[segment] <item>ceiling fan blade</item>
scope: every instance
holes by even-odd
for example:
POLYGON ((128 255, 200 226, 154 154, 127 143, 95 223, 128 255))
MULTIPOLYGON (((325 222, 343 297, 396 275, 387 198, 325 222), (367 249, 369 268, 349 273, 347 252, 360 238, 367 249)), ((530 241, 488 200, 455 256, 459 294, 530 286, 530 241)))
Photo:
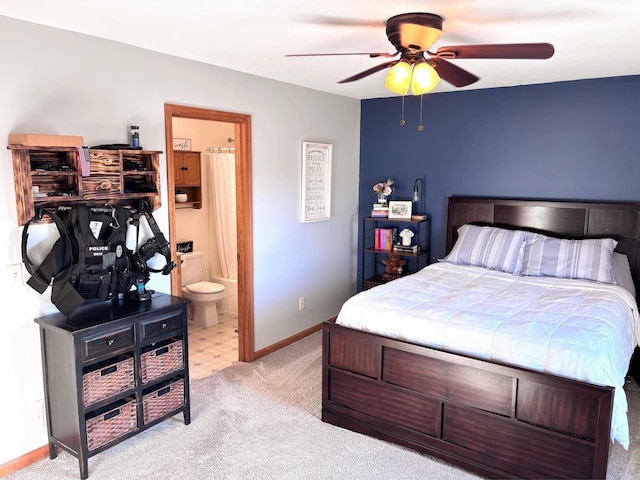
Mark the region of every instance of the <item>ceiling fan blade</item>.
POLYGON ((391 58, 399 54, 399 50, 394 53, 386 53, 358 52, 336 53, 322 53, 300 54, 286 54, 285 57, 296 57, 319 56, 339 56, 362 55, 366 55, 372 58, 382 57, 391 58))
POLYGON ((457 87, 463 87, 474 83, 480 79, 471 73, 457 66, 441 57, 434 57, 426 60, 436 71, 441 78, 457 87))
POLYGON ((442 58, 452 59, 457 58, 463 59, 468 58, 482 58, 486 59, 490 58, 503 59, 547 59, 554 55, 554 46, 548 43, 521 43, 519 44, 495 44, 473 45, 449 46, 442 47, 438 49, 435 55, 442 58))
POLYGON ((364 19, 349 17, 344 17, 324 15, 307 15, 300 18, 302 22, 322 25, 341 26, 380 27, 384 28, 386 21, 368 19, 364 19))
POLYGON ((350 77, 337 82, 341 84, 359 80, 365 77, 389 67, 391 67, 401 60, 391 60, 393 61, 386 62, 375 66, 350 77))

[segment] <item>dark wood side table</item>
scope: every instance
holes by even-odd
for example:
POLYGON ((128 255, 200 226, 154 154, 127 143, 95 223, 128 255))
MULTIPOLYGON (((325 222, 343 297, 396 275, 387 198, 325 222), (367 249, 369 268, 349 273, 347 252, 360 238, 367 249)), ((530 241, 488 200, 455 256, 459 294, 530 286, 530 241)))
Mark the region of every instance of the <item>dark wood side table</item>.
POLYGON ((190 410, 186 308, 189 301, 183 298, 154 292, 151 300, 142 302, 125 298, 83 306, 67 317, 60 313, 40 317, 35 319, 40 328, 44 386, 50 458, 55 459, 60 447, 78 458, 81 480, 88 478, 88 458, 182 411, 185 425, 190 423, 190 410))

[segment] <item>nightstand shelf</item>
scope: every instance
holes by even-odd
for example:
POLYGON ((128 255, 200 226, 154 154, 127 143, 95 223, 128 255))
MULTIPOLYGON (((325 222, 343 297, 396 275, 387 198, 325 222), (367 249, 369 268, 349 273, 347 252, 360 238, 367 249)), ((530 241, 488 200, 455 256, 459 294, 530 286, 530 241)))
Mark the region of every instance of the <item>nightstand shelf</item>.
MULTIPOLYGON (((369 217, 364 217, 362 225, 362 240, 361 261, 362 271, 361 278, 363 291, 407 274, 414 273, 429 264, 430 254, 430 217, 416 220, 369 217), (376 229, 394 229, 398 235, 404 228, 413 231, 412 245, 417 245, 417 252, 400 252, 389 249, 376 248, 376 229), (383 260, 391 254, 398 255, 407 262, 401 275, 391 274, 385 271, 386 267, 383 260)), ((399 239, 395 241, 396 245, 399 239)))

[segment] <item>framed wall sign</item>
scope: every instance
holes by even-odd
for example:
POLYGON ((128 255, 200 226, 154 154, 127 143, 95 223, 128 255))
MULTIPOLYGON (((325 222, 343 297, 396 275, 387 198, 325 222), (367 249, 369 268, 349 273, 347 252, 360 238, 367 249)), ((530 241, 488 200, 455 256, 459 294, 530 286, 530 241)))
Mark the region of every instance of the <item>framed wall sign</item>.
POLYGON ((302 184, 301 207, 301 222, 303 223, 327 220, 330 219, 331 192, 331 163, 332 145, 325 143, 302 142, 302 184))
POLYGON ((191 139, 179 138, 173 138, 173 150, 191 150, 191 139))
POLYGON ((389 211, 388 218, 393 219, 411 219, 412 209, 412 201, 389 201, 389 211))

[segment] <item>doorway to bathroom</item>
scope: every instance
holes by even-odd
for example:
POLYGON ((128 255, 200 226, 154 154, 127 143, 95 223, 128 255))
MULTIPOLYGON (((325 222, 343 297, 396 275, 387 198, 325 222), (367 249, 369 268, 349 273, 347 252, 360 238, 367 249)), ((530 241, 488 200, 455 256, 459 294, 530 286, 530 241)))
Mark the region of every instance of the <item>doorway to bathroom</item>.
MULTIPOLYGON (((174 194, 176 190, 174 139, 179 139, 179 147, 203 153, 204 160, 211 161, 213 154, 235 153, 235 184, 231 190, 235 190, 235 225, 227 227, 233 229, 237 250, 236 264, 231 267, 237 267, 237 283, 228 287, 231 296, 221 310, 221 325, 216 330, 226 336, 229 323, 235 319, 233 327, 237 327, 237 360, 247 363, 255 359, 253 330, 253 269, 251 167, 250 116, 246 115, 165 103, 165 128, 167 159, 167 181, 169 217, 169 231, 172 250, 175 255, 176 243, 194 239, 194 249, 200 251, 205 250, 207 258, 205 272, 211 282, 219 282, 214 278, 221 270, 217 254, 208 239, 209 235, 208 223, 212 213, 206 205, 208 192, 204 190, 197 210, 193 202, 177 203, 174 194), (234 312, 224 312, 237 305, 237 319, 234 312), (184 222, 193 226, 185 231, 184 222)), ((179 269, 175 269, 171 277, 172 294, 181 295, 182 288, 179 269)), ((210 188, 211 166, 202 161, 202 189, 210 188)), ((223 341, 213 340, 221 350, 228 348, 228 338, 223 341)), ((212 346, 201 348, 196 345, 199 350, 206 350, 212 346)), ((195 353, 190 342, 190 353, 195 353)))

